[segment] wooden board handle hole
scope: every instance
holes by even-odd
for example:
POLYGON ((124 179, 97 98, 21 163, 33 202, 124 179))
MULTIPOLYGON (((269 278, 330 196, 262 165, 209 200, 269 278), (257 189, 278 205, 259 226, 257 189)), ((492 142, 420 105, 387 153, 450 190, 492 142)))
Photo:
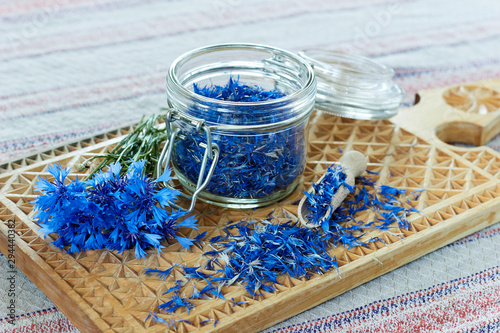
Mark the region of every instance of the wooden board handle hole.
POLYGON ((476 124, 468 122, 462 121, 453 121, 455 122, 450 122, 439 125, 436 129, 436 134, 439 139, 444 142, 449 144, 458 143, 462 143, 476 146, 480 146, 482 142, 483 128, 476 124))

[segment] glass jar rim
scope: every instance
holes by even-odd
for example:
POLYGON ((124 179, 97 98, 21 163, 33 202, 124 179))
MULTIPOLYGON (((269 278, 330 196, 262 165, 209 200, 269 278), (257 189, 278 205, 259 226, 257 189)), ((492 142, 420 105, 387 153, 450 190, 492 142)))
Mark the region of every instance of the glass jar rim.
POLYGON ((168 72, 168 76, 175 85, 177 92, 182 94, 190 98, 206 103, 216 103, 221 106, 226 107, 235 107, 244 105, 245 107, 260 106, 270 106, 282 104, 293 101, 299 98, 303 95, 307 95, 311 89, 316 89, 315 73, 312 67, 306 60, 294 53, 278 48, 261 44, 247 43, 222 43, 202 47, 191 50, 181 55, 174 60, 171 65, 168 72), (276 54, 283 55, 295 61, 306 68, 308 77, 304 85, 299 89, 292 93, 276 99, 270 99, 265 101, 247 102, 225 101, 203 96, 196 93, 188 89, 182 85, 176 73, 183 64, 187 61, 198 55, 217 51, 218 50, 229 50, 227 49, 242 50, 246 49, 253 50, 261 50, 276 54))

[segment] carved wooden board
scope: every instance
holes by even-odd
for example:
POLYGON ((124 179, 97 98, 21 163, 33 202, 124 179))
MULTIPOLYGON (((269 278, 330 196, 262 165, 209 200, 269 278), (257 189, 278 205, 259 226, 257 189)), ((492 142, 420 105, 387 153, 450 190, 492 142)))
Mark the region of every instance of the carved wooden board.
MULTIPOLYGON (((225 223, 231 220, 264 218, 273 209, 276 222, 287 221, 286 214, 296 216, 297 206, 293 204, 302 195, 302 191, 325 172, 327 166, 339 160, 342 151, 359 150, 369 157, 369 170, 378 172, 377 182, 407 189, 425 189, 419 199, 410 203, 422 212, 410 217, 411 230, 393 229, 399 236, 387 232, 371 231, 366 237, 377 236, 386 241, 347 250, 341 246, 331 251, 339 260, 341 279, 335 271, 299 280, 282 275, 277 292, 252 299, 240 285, 222 289, 228 301, 221 299, 193 301, 196 307, 190 314, 180 308, 174 318, 188 320, 193 324, 179 323, 176 331, 252 332, 263 329, 325 301, 451 242, 500 221, 500 154, 488 148, 457 148, 444 143, 437 138, 481 144, 499 132, 500 80, 492 80, 458 87, 445 88, 422 92, 417 106, 403 110, 390 121, 358 121, 317 113, 311 120, 308 160, 303 183, 288 199, 272 207, 245 211, 218 208, 200 202, 196 207, 201 232, 208 231, 208 237, 219 235, 225 223), (231 298, 238 302, 245 301, 249 303, 233 306, 231 298), (214 319, 203 325, 207 319, 214 319)), ((174 264, 201 265, 204 261, 202 254, 207 248, 192 246, 188 252, 176 243, 168 244, 162 256, 151 250, 148 258, 138 261, 132 251, 119 255, 114 252, 94 251, 70 255, 49 245, 51 239, 40 238, 38 225, 34 222, 31 202, 36 196, 32 188, 38 176, 48 177, 47 165, 57 162, 71 167, 117 143, 131 128, 125 128, 5 164, 0 167, 0 251, 7 253, 8 220, 15 220, 16 242, 16 264, 56 305, 82 332, 164 332, 167 326, 144 318, 169 298, 162 294, 174 284, 174 278, 162 279, 142 274, 145 267, 169 268, 174 264)), ((176 272, 176 279, 183 279, 181 272, 176 272)), ((374 216, 365 216, 365 222, 374 216)), ((165 320, 172 317, 161 314, 165 320)))

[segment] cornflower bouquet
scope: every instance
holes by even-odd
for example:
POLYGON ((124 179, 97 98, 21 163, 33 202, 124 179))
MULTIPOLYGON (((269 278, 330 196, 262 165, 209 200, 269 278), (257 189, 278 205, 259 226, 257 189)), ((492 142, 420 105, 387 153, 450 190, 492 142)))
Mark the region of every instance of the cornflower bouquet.
POLYGON ((85 181, 68 179, 69 169, 58 164, 49 166, 48 172, 54 177, 53 181, 40 178, 34 188, 41 193, 34 202, 37 212, 35 217, 42 226, 41 232, 45 235, 55 233, 59 236, 52 244, 59 248, 67 248, 69 253, 107 248, 121 253, 128 249, 134 248, 136 257, 140 259, 146 256, 145 248, 153 247, 158 251, 165 247, 160 244, 165 240, 176 238, 182 246, 187 248, 199 239, 190 239, 177 235, 179 228, 184 227, 198 230, 194 216, 185 217, 185 212, 168 209, 179 193, 178 191, 160 187, 161 182, 167 182, 171 179, 170 170, 166 170, 158 179, 154 180, 144 173, 145 160, 131 161, 127 171, 123 172, 120 162, 110 163, 107 171, 99 171, 90 179, 85 181), (184 217, 181 223, 177 221, 184 217))

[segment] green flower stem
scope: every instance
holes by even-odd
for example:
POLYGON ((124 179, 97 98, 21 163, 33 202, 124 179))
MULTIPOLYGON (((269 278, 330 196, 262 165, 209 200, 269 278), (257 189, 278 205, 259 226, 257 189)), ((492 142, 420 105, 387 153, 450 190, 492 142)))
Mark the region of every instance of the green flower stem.
POLYGON ((166 130, 157 128, 156 125, 160 119, 163 119, 163 115, 153 115, 144 121, 144 116, 135 129, 125 137, 110 151, 100 155, 96 155, 86 160, 79 166, 79 170, 83 170, 86 166, 88 162, 98 158, 104 158, 97 167, 88 175, 86 179, 90 179, 95 173, 100 171, 109 164, 115 162, 119 162, 124 166, 121 172, 122 175, 126 173, 131 162, 146 159, 145 174, 153 174, 161 151, 161 146, 167 137, 166 130))

